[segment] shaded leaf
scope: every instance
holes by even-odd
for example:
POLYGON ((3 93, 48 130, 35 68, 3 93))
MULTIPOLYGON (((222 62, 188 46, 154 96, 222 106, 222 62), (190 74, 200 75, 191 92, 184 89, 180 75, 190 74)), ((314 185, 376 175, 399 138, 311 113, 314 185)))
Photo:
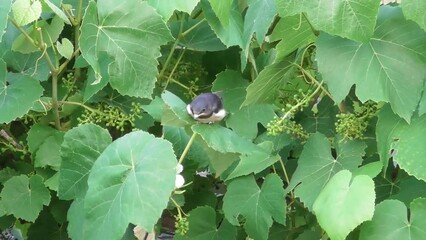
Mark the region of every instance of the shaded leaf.
POLYGON ((365 175, 359 175, 352 178, 352 174, 347 170, 342 170, 333 176, 323 189, 314 203, 313 210, 321 227, 325 230, 330 238, 334 240, 344 240, 350 232, 363 222, 372 219, 374 212, 375 199, 374 184, 373 180, 369 177, 365 175))
POLYGON ((88 181, 88 191, 86 195, 84 206, 86 213, 85 228, 85 237, 89 239, 117 239, 123 235, 129 223, 137 224, 151 233, 162 212, 166 207, 171 193, 174 188, 177 161, 170 143, 162 139, 155 138, 154 136, 142 131, 135 131, 116 140, 105 149, 94 164, 91 170, 88 181))
POLYGON ((393 160, 397 162, 401 168, 405 170, 409 174, 414 176, 419 179, 426 181, 426 166, 423 164, 426 160, 426 150, 425 146, 426 136, 426 115, 422 115, 422 117, 414 117, 411 122, 411 124, 406 123, 405 121, 393 113, 388 105, 383 107, 379 114, 376 130, 378 152, 385 169, 388 165, 389 160, 392 151, 393 160))
POLYGON ((233 226, 225 219, 224 219, 219 226, 217 223, 215 210, 210 207, 205 206, 196 208, 189 212, 188 220, 189 224, 189 231, 184 235, 176 234, 174 239, 179 240, 191 240, 218 239, 216 240, 225 239, 230 239, 228 240, 236 239, 237 229, 233 226))
POLYGON ((4 187, 0 194, 5 211, 13 215, 17 218, 23 219, 27 221, 34 222, 38 216, 44 205, 48 205, 50 201, 50 193, 48 189, 44 186, 42 176, 34 175, 29 178, 25 175, 21 175, 13 177, 4 183, 4 187))
MULTIPOLYGON (((44 4, 45 2, 51 10, 66 23, 69 25, 72 25, 69 19, 63 11, 56 5, 49 0, 43 0, 44 4)), ((62 3, 62 1, 59 2, 62 3)))
POLYGON ((244 100, 246 95, 246 88, 249 84, 247 80, 242 77, 241 73, 233 70, 227 69, 217 75, 215 80, 212 85, 212 91, 216 92, 220 91, 223 99, 224 108, 225 108, 227 112, 231 112, 231 113, 239 111, 240 107, 244 100))
POLYGON ((318 67, 330 92, 337 103, 341 102, 347 95, 352 85, 356 84, 356 94, 363 103, 368 100, 389 102, 395 112, 409 122, 419 102, 426 73, 426 32, 422 31, 415 23, 405 20, 399 7, 382 7, 377 23, 373 38, 368 42, 360 43, 337 37, 333 37, 326 34, 321 34, 317 42, 317 51, 318 67), (392 34, 401 31, 405 34, 392 34))
POLYGON ((247 95, 245 101, 243 102, 243 106, 255 104, 268 103, 273 103, 277 95, 278 90, 285 85, 286 82, 293 76, 294 72, 294 68, 287 60, 283 60, 283 61, 276 63, 270 65, 264 68, 257 77, 247 88, 247 95))
POLYGON ((47 125, 44 125, 39 123, 31 126, 30 130, 28 131, 27 140, 29 151, 33 154, 37 153, 36 152, 42 144, 48 137, 52 136, 58 132, 59 131, 47 125))
MULTIPOLYGON (((56 16, 50 21, 42 20, 37 22, 37 26, 41 29, 41 31, 46 47, 50 47, 55 43, 63 29, 64 25, 63 20, 56 16)), ((14 41, 12 46, 12 50, 15 51, 26 54, 41 51, 37 45, 37 47, 30 43, 24 34, 20 34, 14 41)), ((32 39, 39 39, 40 35, 39 31, 34 26, 30 26, 25 30, 32 39)), ((43 53, 39 53, 40 55, 43 53)))
POLYGON ((265 179, 260 189, 252 175, 238 178, 231 181, 228 185, 227 191, 225 195, 223 209, 226 218, 232 225, 239 225, 238 217, 241 215, 245 217, 245 229, 249 236, 254 239, 267 239, 269 230, 273 222, 272 218, 279 223, 285 224, 286 209, 285 208, 285 196, 281 179, 277 175, 269 174, 265 179))
POLYGON ((103 151, 112 141, 111 137, 107 130, 93 124, 85 124, 74 128, 66 132, 64 139, 60 147, 62 162, 60 168, 59 187, 58 194, 59 198, 68 200, 83 197, 88 189, 87 180, 93 164, 103 151))
POLYGON ((58 170, 61 164, 60 147, 63 140, 64 133, 59 131, 46 138, 41 144, 35 154, 34 165, 36 167, 44 167, 49 166, 56 170, 58 170))
POLYGON ((3 114, 0 114, 0 123, 8 123, 19 117, 20 117, 27 113, 30 109, 35 101, 41 97, 43 90, 38 81, 35 80, 29 76, 19 74, 15 76, 19 77, 11 82, 7 82, 7 76, 6 65, 4 61, 0 60, 0 112, 3 114))
POLYGON ((365 240, 387 239, 391 240, 408 239, 423 239, 426 231, 426 220, 424 217, 426 213, 426 199, 420 198, 413 201, 410 205, 410 215, 407 220, 407 210, 405 206, 402 202, 395 200, 386 200, 377 205, 375 211, 372 221, 364 224, 361 228, 360 239, 365 240))
POLYGON ((422 197, 422 198, 426 198, 426 182, 415 178, 416 177, 411 177, 411 176, 400 180, 399 185, 399 192, 389 197, 391 199, 395 199, 403 202, 408 207, 410 204, 414 199, 422 197))
POLYGON ((127 0, 118 5, 116 1, 110 0, 101 0, 96 3, 90 2, 83 19, 81 30, 80 43, 81 52, 86 61, 92 66, 95 71, 96 80, 93 84, 99 83, 101 77, 107 77, 102 74, 100 63, 101 59, 101 54, 107 54, 115 60, 108 65, 108 75, 111 86, 123 95, 151 98, 157 73, 157 59, 160 55, 160 46, 172 40, 169 30, 160 16, 146 2, 135 0, 127 0), (126 17, 122 17, 124 13, 126 17))
POLYGON ((352 171, 356 169, 361 164, 364 153, 366 146, 364 143, 356 140, 351 140, 343 141, 338 138, 334 140, 337 158, 332 157, 330 143, 324 135, 319 133, 315 133, 310 135, 308 140, 304 147, 299 159, 297 168, 290 181, 290 183, 286 190, 289 191, 295 188, 294 192, 309 209, 312 209, 314 203, 320 193, 329 180, 338 172, 345 169, 352 171))
POLYGON ((185 126, 194 121, 187 112, 186 108, 187 104, 182 101, 179 97, 168 91, 166 91, 160 96, 164 102, 165 106, 162 114, 161 121, 162 125, 167 126, 181 127, 185 126))

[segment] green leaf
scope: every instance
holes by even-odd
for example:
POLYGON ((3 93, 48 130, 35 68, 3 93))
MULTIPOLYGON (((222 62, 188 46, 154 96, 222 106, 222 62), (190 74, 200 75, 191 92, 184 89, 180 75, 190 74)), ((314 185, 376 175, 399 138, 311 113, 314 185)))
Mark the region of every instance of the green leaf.
POLYGON ((58 41, 56 43, 56 47, 58 51, 61 55, 67 59, 71 59, 72 55, 74 51, 74 47, 70 41, 66 38, 63 38, 62 41, 62 43, 58 41))
POLYGON ((97 84, 103 77, 100 64, 102 54, 107 54, 115 60, 108 64, 108 75, 111 86, 123 95, 151 98, 157 73, 157 59, 160 55, 160 46, 173 39, 166 25, 160 16, 146 2, 135 0, 127 0, 119 4, 113 0, 101 0, 96 3, 91 1, 84 16, 81 29, 80 42, 81 53, 85 59, 95 70, 96 82, 91 84, 97 84), (123 14, 127 15, 123 19, 123 14))
POLYGON ((85 219, 84 200, 78 198, 73 201, 68 211, 67 216, 68 221, 69 221, 67 229, 70 238, 73 239, 84 239, 85 219))
MULTIPOLYGON (((64 12, 57 6, 49 0, 43 0, 44 4, 45 2, 51 10, 60 18, 66 23, 69 25, 72 25, 70 21, 64 12)), ((61 0, 60 4, 62 2, 61 0)))
POLYGON ((233 113, 239 111, 240 107, 244 100, 246 95, 246 88, 249 84, 247 80, 242 77, 241 73, 233 70, 227 69, 217 75, 215 80, 212 85, 212 92, 219 92, 220 90, 223 100, 224 107, 228 113, 229 112, 233 113))
POLYGON ((352 174, 347 170, 342 170, 334 175, 326 185, 319 195, 314 204, 313 207, 314 212, 320 225, 327 233, 330 238, 334 240, 344 240, 350 232, 363 222, 372 219, 374 212, 375 199, 374 184, 373 180, 369 177, 365 175, 359 175, 352 178, 352 174))
POLYGON ((398 187, 400 191, 396 194, 392 195, 388 198, 393 199, 395 199, 404 202, 406 206, 409 206, 410 204, 414 199, 422 197, 422 198, 426 198, 426 182, 415 178, 410 176, 401 180, 398 187))
POLYGON ((227 191, 224 197, 224 202, 223 209, 226 218, 232 225, 239 225, 238 217, 241 215, 245 218, 245 229, 249 236, 254 239, 267 239, 269 229, 272 225, 273 221, 272 218, 279 223, 285 224, 286 209, 285 208, 285 196, 281 179, 276 174, 269 174, 265 179, 260 189, 252 175, 235 179, 230 182, 228 186, 227 191))
POLYGON ((103 76, 101 79, 98 83, 94 84, 93 83, 97 81, 96 78, 97 77, 95 71, 92 67, 89 67, 87 81, 85 81, 85 86, 84 90, 83 101, 86 102, 91 99, 94 95, 104 88, 108 83, 109 82, 108 69, 108 65, 113 62, 113 61, 112 57, 108 55, 104 52, 103 52, 99 54, 99 62, 101 74, 103 76))
POLYGON ((112 141, 108 131, 94 124, 85 124, 74 128, 66 132, 60 149, 62 161, 60 168, 59 186, 58 193, 59 198, 67 200, 83 197, 86 193, 88 187, 87 182, 88 177, 93 164, 103 151, 112 141))
POLYGON ((33 125, 32 125, 28 133, 27 139, 29 150, 32 154, 35 154, 36 152, 42 144, 48 137, 52 136, 58 132, 57 130, 47 125, 43 125, 43 124, 38 123, 33 125))
POLYGON ((34 222, 44 205, 48 205, 50 201, 50 193, 48 189, 44 186, 42 176, 34 175, 29 178, 25 175, 21 175, 13 177, 4 183, 4 187, 0 195, 6 211, 7 212, 14 215, 16 218, 20 218, 30 222, 34 222))
POLYGON ((18 175, 20 174, 15 170, 11 168, 7 167, 0 169, 0 183, 2 183, 2 184, 11 178, 18 175))
POLYGON ((164 102, 165 106, 162 114, 161 121, 162 125, 167 126, 181 127, 185 126, 194 121, 189 115, 186 110, 186 104, 178 97, 169 91, 165 91, 161 96, 161 97, 164 102))
POLYGON ((242 36, 243 32, 243 19, 240 11, 238 5, 237 1, 232 1, 232 6, 230 12, 230 17, 228 25, 223 25, 219 19, 215 14, 208 0, 201 0, 200 2, 205 17, 211 27, 216 34, 227 47, 234 46, 234 45, 243 46, 242 36))
POLYGON ((307 46, 310 43, 314 42, 317 38, 308 22, 306 18, 301 18, 298 14, 293 16, 285 17, 279 20, 268 40, 271 42, 281 40, 276 47, 277 51, 276 62, 283 60, 289 54, 299 48, 307 46))
POLYGON ((40 1, 36 0, 15 0, 13 4, 12 5, 12 10, 14 18, 14 19, 19 26, 23 26, 28 24, 36 20, 41 16, 42 10, 42 6, 40 1))
POLYGON ((255 104, 268 103, 273 103, 276 97, 279 89, 293 76, 294 72, 294 67, 287 60, 283 60, 283 61, 272 64, 264 68, 253 82, 247 88, 247 95, 245 101, 243 102, 243 106, 255 104))
POLYGON ((243 155, 239 158, 241 159, 237 165, 232 171, 229 175, 226 180, 229 180, 241 176, 247 175, 251 173, 258 173, 281 159, 279 155, 271 155, 273 147, 273 143, 268 141, 257 145, 261 147, 265 151, 258 150, 254 151, 250 154, 246 155, 243 155))
MULTIPOLYGON (((31 76, 33 78, 39 81, 47 81, 50 75, 50 69, 46 58, 40 58, 41 55, 40 52, 34 52, 29 54, 25 54, 18 52, 13 51, 9 51, 4 55, 3 60, 8 63, 8 68, 16 72, 31 76)), ((53 57, 53 54, 49 54, 49 56, 53 57)), ((48 49, 47 53, 51 52, 48 49)), ((11 72, 13 71, 8 71, 11 72)))
POLYGON ((242 108, 238 111, 234 113, 227 119, 226 124, 229 128, 231 128, 239 135, 245 137, 249 139, 253 139, 257 136, 258 130, 257 124, 260 123, 265 127, 276 115, 274 111, 274 105, 258 104, 260 105, 254 105, 246 106, 242 108))
POLYGON ((164 101, 159 97, 157 96, 147 105, 142 106, 143 109, 157 121, 161 121, 161 117, 162 117, 165 106, 164 101))
MULTIPOLYGON (((45 20, 38 21, 37 25, 41 30, 41 31, 46 47, 50 47, 56 42, 64 27, 64 24, 63 20, 56 16, 49 22, 45 20)), ((24 34, 20 34, 13 43, 12 50, 18 52, 26 54, 40 51, 39 48, 30 43, 24 34)), ((40 35, 39 31, 34 26, 30 26, 25 30, 32 39, 39 39, 40 35)))
POLYGON ((350 140, 344 141, 339 138, 334 139, 337 159, 332 156, 330 143, 324 135, 319 133, 310 134, 310 137, 305 145, 298 161, 298 166, 290 181, 290 183, 286 190, 289 191, 295 188, 294 192, 301 200, 308 209, 312 209, 314 203, 320 193, 326 184, 338 171, 346 169, 351 171, 356 169, 361 164, 364 153, 366 146, 363 142, 355 140, 350 140))
POLYGON ((36 167, 44 167, 49 166, 56 170, 58 170, 60 166, 61 162, 60 151, 60 147, 63 140, 64 133, 62 132, 56 132, 56 133, 46 138, 39 147, 35 154, 34 165, 36 167))
POLYGON ((225 219, 218 225, 217 223, 215 210, 213 208, 206 206, 196 208, 189 212, 188 217, 189 226, 189 231, 184 235, 176 234, 174 239, 179 240, 189 240, 222 239, 236 239, 237 231, 235 227, 233 226, 225 219))
POLYGON ((359 168, 353 171, 352 172, 354 176, 359 175, 366 175, 372 178, 376 177, 381 171, 383 169, 383 165, 382 162, 378 161, 375 161, 362 166, 359 168))
POLYGON ((157 0, 148 0, 149 5, 150 5, 155 8, 160 15, 166 20, 168 20, 171 16, 175 10, 177 10, 188 13, 190 14, 194 8, 195 8, 199 1, 200 0, 175 0, 171 1, 157 0))
POLYGON ((156 138, 152 135, 142 131, 135 131, 116 140, 106 148, 93 165, 88 181, 88 191, 85 199, 86 223, 85 238, 90 239, 117 239, 123 235, 129 223, 138 225, 151 233, 162 212, 166 207, 171 193, 174 188, 175 182, 177 160, 171 145, 168 141, 156 138))
POLYGON ((210 0, 210 4, 212 9, 222 25, 225 27, 227 27, 229 26, 232 4, 233 1, 214 0, 210 0))
POLYGON ((416 109, 421 96, 426 68, 426 33, 419 28, 415 23, 405 20, 399 7, 382 7, 373 38, 368 43, 360 43, 337 37, 333 37, 326 34, 321 34, 317 42, 317 51, 318 67, 336 103, 341 102, 347 95, 352 85, 356 84, 356 94, 362 102, 369 100, 390 102, 393 110, 408 122, 416 109), (404 34, 392 34, 396 32, 404 32, 404 34))
POLYGON ((380 2, 373 0, 358 1, 350 0, 312 1, 308 0, 277 0, 278 13, 283 17, 298 14, 302 14, 302 12, 306 12, 309 20, 316 29, 324 31, 331 34, 359 41, 368 41, 373 33, 378 9, 380 2))
POLYGON ((424 14, 426 11, 426 2, 422 0, 413 0, 409 1, 402 1, 400 5, 404 14, 404 15, 407 19, 415 21, 422 29, 426 31, 426 15, 424 14))
POLYGON ((405 170, 409 174, 414 176, 419 179, 426 181, 426 166, 423 164, 426 160, 426 149, 423 144, 426 140, 426 115, 422 115, 422 117, 414 117, 411 122, 411 124, 406 123, 405 121, 393 113, 389 106, 384 106, 380 112, 376 128, 376 131, 378 152, 385 169, 391 156, 391 151, 393 151, 393 160, 397 162, 401 168, 405 170))
POLYGON ((171 24, 171 29, 172 33, 175 38, 179 38, 179 45, 183 46, 187 49, 195 51, 220 51, 226 49, 226 47, 220 40, 213 31, 207 22, 202 20, 189 19, 189 20, 184 22, 182 32, 186 31, 193 27, 195 27, 185 34, 178 35, 180 29, 181 23, 180 21, 176 21, 171 24))
POLYGON ((8 15, 11 9, 12 4, 12 0, 4 0, 6 1, 2 1, 2 7, 0 10, 0 43, 2 40, 2 38, 5 31, 3 30, 6 28, 8 20, 8 15))
POLYGON ((363 240, 370 240, 382 239, 395 240, 406 239, 419 240, 424 238, 426 230, 426 220, 424 217, 426 213, 426 199, 420 198, 413 201, 410 206, 410 214, 407 218, 407 210, 405 206, 402 202, 395 200, 385 200, 377 205, 375 211, 372 221, 364 224, 361 228, 360 239, 363 240))
POLYGON ((22 116, 28 112, 33 105, 33 103, 41 97, 43 90, 38 81, 37 81, 29 76, 18 74, 18 78, 11 82, 7 82, 7 76, 6 65, 4 61, 0 60, 0 112, 3 114, 0 114, 0 123, 9 123, 17 118, 22 116))
POLYGON ((249 50, 252 37, 255 32, 256 36, 256 40, 260 46, 262 44, 269 27, 272 22, 274 18, 276 13, 276 9, 275 0, 248 0, 248 8, 244 20, 244 28, 242 40, 243 44, 242 46, 241 65, 244 70, 250 49, 249 50))

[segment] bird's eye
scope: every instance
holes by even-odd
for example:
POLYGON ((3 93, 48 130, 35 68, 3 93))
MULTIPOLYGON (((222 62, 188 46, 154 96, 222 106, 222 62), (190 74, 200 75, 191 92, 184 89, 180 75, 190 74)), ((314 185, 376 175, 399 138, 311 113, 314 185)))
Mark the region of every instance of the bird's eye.
POLYGON ((200 113, 206 112, 204 111, 207 109, 204 108, 202 109, 201 109, 200 113))

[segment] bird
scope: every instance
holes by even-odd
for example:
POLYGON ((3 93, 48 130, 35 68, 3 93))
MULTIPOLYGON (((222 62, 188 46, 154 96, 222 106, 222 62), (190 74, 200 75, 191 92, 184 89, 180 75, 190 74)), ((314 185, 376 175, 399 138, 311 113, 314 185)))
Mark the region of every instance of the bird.
POLYGON ((191 103, 187 105, 186 109, 189 115, 197 121, 203 123, 209 123, 209 124, 220 121, 225 117, 227 113, 223 106, 222 100, 218 93, 202 93, 196 97, 191 103))

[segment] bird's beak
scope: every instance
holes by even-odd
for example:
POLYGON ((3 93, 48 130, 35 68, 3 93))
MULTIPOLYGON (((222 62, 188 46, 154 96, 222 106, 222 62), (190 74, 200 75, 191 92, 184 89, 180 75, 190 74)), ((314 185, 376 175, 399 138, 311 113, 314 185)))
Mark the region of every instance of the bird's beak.
POLYGON ((200 114, 193 114, 193 118, 196 119, 197 119, 202 115, 200 114))

